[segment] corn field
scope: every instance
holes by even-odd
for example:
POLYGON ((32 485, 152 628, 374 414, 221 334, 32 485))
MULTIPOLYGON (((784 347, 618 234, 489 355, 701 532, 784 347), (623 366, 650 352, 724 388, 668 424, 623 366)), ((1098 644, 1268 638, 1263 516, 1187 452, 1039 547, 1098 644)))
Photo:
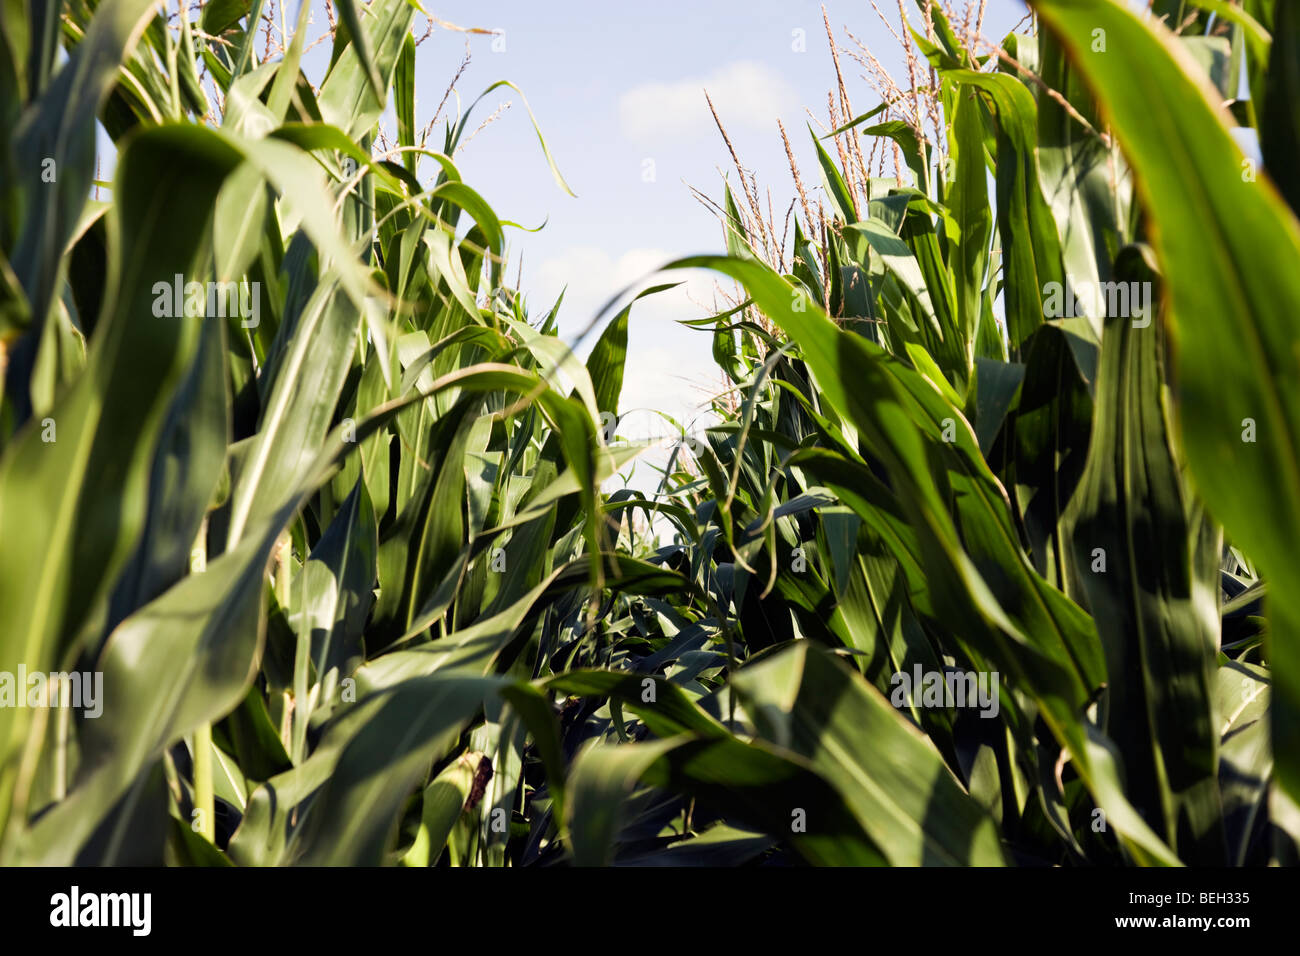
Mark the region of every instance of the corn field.
MULTIPOLYGON (((706 431, 675 443, 653 491, 625 483, 626 468, 647 450, 615 429, 639 300, 612 303, 579 346, 510 279, 510 220, 460 175, 455 151, 485 117, 472 96, 427 137, 414 123, 419 6, 407 0, 335 0, 327 70, 307 77, 305 2, 283 50, 258 57, 263 0, 11 2, 0 5, 0 856, 5 865, 348 866, 1294 866, 1300 815, 1300 345, 1300 7, 1286 0, 1036 0, 1018 32, 986 42, 971 5, 909 0, 895 25, 910 75, 893 80, 866 46, 831 36, 838 85, 810 170, 791 162, 792 212, 774 218, 715 112, 727 182, 708 194, 721 226, 716 253, 668 262, 647 296, 703 268, 733 300, 694 325, 726 382, 706 431), (843 79, 854 57, 872 74, 879 107, 857 115, 843 79), (111 181, 98 178, 106 141, 117 159, 111 181)), ((530 112, 555 190, 569 188, 530 112)))

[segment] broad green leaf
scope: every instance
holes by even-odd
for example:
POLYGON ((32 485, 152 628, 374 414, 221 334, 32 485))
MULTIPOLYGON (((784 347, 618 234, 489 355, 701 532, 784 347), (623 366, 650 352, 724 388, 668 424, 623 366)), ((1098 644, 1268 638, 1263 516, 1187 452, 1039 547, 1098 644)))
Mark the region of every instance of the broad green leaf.
POLYGON ((1294 212, 1300 212, 1300 176, 1288 158, 1295 156, 1300 148, 1300 12, 1295 5, 1283 2, 1278 6, 1275 25, 1276 40, 1267 59, 1267 82, 1262 103, 1257 106, 1260 111, 1259 137, 1265 168, 1294 212))
MULTIPOLYGON (((372 128, 385 108, 386 89, 392 78, 414 12, 405 0, 375 0, 365 8, 368 16, 352 36, 352 40, 333 64, 320 90, 319 106, 325 122, 338 127, 354 138, 359 138, 372 128)), ((346 19, 359 20, 353 0, 348 0, 340 8, 351 33, 355 26, 346 19)))
POLYGON ((495 693, 499 681, 485 678, 436 675, 407 681, 356 705, 367 710, 367 719, 343 746, 328 777, 289 842, 283 862, 317 866, 379 866, 392 844, 397 818, 413 786, 424 778, 432 761, 445 753, 456 741, 464 727, 483 704, 486 694, 495 693))
POLYGON ((619 814, 623 801, 654 762, 680 744, 682 739, 669 739, 617 746, 595 744, 576 758, 568 785, 572 796, 567 824, 574 861, 578 866, 604 866, 610 864, 619 827, 619 814))
POLYGON ((416 175, 419 155, 415 148, 415 72, 416 50, 414 37, 408 32, 403 39, 402 48, 396 64, 393 83, 394 106, 398 124, 398 145, 407 148, 402 157, 403 164, 412 175, 416 175))
POLYGON ((34 328, 10 361, 7 389, 25 389, 25 382, 17 378, 31 368, 40 330, 56 297, 65 250, 83 210, 95 175, 95 114, 117 80, 119 65, 127 58, 154 12, 151 0, 107 0, 98 8, 85 37, 40 96, 25 110, 12 136, 17 187, 23 197, 19 240, 12 254, 12 267, 25 292, 34 328))
POLYGON ((945 77, 986 96, 997 125, 996 190, 999 234, 1002 242, 1008 336, 1014 353, 1043 322, 1045 313, 1043 300, 1050 282, 1062 283, 1061 247, 1052 213, 1041 190, 1037 156, 1037 109, 1031 94, 1016 78, 1003 74, 986 74, 961 70, 946 72, 945 77))
MULTIPOLYGON (((1185 862, 1220 865, 1225 862, 1217 772, 1219 735, 1212 708, 1212 667, 1220 635, 1216 593, 1221 545, 1217 528, 1202 529, 1201 507, 1185 484, 1166 428, 1164 334, 1157 321, 1139 328, 1136 320, 1114 316, 1107 320, 1088 465, 1065 520, 1072 527, 1073 573, 1087 598, 1106 652, 1108 677, 1101 722, 1124 756, 1126 792, 1185 862)), ((1131 248, 1116 270, 1120 281, 1153 281, 1155 277, 1131 248)))
MULTIPOLYGON (((1227 535, 1252 555, 1282 594, 1300 590, 1293 551, 1300 525, 1300 361, 1293 346, 1295 316, 1300 313, 1300 225, 1266 176, 1254 177, 1219 108, 1180 46, 1123 7, 1107 0, 1035 3, 1046 25, 1056 33, 1096 95, 1138 179, 1138 193, 1154 224, 1152 242, 1164 276, 1176 363, 1174 376, 1181 440, 1196 483, 1210 513, 1224 525, 1227 535), (1112 48, 1126 50, 1124 58, 1090 53, 1091 31, 1104 28, 1112 48)), ((1300 791, 1300 616, 1288 600, 1270 600, 1270 651, 1274 682, 1273 732, 1279 784, 1294 798, 1300 791)))
MULTIPOLYGON (((115 188, 116 207, 110 219, 110 258, 124 280, 100 317, 87 371, 59 400, 45 423, 33 421, 0 458, 0 532, 12 539, 43 542, 37 555, 7 548, 0 560, 0 658, 39 671, 64 658, 73 635, 104 594, 143 527, 151 449, 177 381, 197 341, 197 328, 183 317, 160 317, 155 310, 155 282, 190 270, 206 222, 222 180, 238 162, 238 153, 208 132, 172 126, 139 135, 122 157, 115 188)), ((9 755, 24 740, 28 710, 0 709, 0 750, 9 755)), ((15 769, 10 763, 0 775, 0 818, 8 814, 15 769)))
POLYGON ((756 261, 719 257, 698 257, 674 262, 672 268, 709 267, 740 280, 766 315, 797 339, 826 401, 861 429, 876 453, 883 455, 910 521, 917 527, 931 594, 930 612, 946 615, 954 632, 963 635, 973 651, 995 663, 996 669, 1034 694, 1053 732, 1074 758, 1076 769, 1130 849, 1147 861, 1176 862, 1176 858, 1133 809, 1121 792, 1109 743, 1089 730, 1079 717, 1093 689, 1101 683, 1101 655, 1092 621, 1075 605, 1033 572, 1018 544, 1004 492, 986 468, 969 427, 929 383, 862 338, 837 329, 817 306, 794 309, 791 285, 756 261), (962 490, 957 497, 961 539, 931 470, 932 455, 948 459, 943 480, 962 490), (981 568, 998 569, 992 581, 981 574, 981 568))
POLYGON ((145 764, 200 724, 216 720, 239 705, 255 676, 265 637, 264 572, 274 546, 287 524, 360 441, 388 422, 405 405, 400 400, 380 408, 357 426, 355 441, 346 440, 342 429, 336 429, 323 444, 312 467, 296 485, 280 492, 279 508, 245 535, 238 546, 210 562, 202 573, 191 574, 115 628, 96 667, 104 672, 104 698, 119 702, 86 728, 93 738, 87 749, 97 754, 97 761, 85 767, 69 796, 4 847, 7 858, 66 865, 145 764))
POLYGON ((783 653, 741 670, 732 682, 768 740, 802 754, 819 774, 836 786, 864 828, 892 865, 957 865, 1000 866, 1004 862, 996 827, 990 817, 966 794, 930 741, 878 692, 850 670, 802 641, 783 653))
POLYGON ((230 428, 226 380, 224 324, 206 320, 201 330, 197 353, 168 410, 150 469, 148 505, 139 544, 114 586, 108 625, 109 629, 180 580, 190 567, 192 547, 213 497, 226 453, 230 428))

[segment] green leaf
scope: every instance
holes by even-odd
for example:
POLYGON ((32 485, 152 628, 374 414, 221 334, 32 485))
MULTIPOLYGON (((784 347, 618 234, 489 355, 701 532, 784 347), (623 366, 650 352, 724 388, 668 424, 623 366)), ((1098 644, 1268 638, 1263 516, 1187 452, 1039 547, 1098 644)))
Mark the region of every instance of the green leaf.
POLYGON ((844 180, 810 125, 809 132, 815 146, 825 189, 837 218, 843 223, 848 224, 855 223, 858 219, 856 205, 854 198, 844 180))
POLYGON ((952 154, 955 168, 945 201, 950 210, 953 227, 947 233, 948 243, 957 247, 957 257, 952 270, 958 323, 966 346, 968 364, 973 356, 976 330, 980 319, 982 290, 989 257, 989 247, 993 226, 993 217, 988 200, 987 163, 984 144, 985 137, 982 105, 974 92, 959 92, 951 126, 952 154))
POLYGON ((1300 149, 1300 12, 1294 4, 1281 3, 1277 9, 1274 27, 1278 36, 1267 59, 1267 80, 1260 116, 1259 137, 1266 171, 1274 181, 1294 212, 1300 211, 1300 174, 1290 160, 1300 149))
POLYGON ((356 140, 370 131, 384 110, 387 86, 391 82, 405 37, 408 33, 413 11, 405 0, 375 0, 366 7, 369 23, 359 24, 355 5, 350 1, 339 5, 352 40, 333 64, 320 90, 318 104, 324 121, 343 130, 356 140))
MULTIPOLYGON (((476 105, 491 92, 502 87, 509 88, 519 96, 524 106, 555 181, 567 194, 576 198, 575 194, 561 175, 529 104, 520 89, 509 81, 502 80, 489 85, 462 114, 454 130, 451 131, 449 138, 451 144, 457 143, 467 127, 470 114, 476 105)), ((451 145, 447 151, 451 153, 451 145)))
POLYGON ((1002 362, 978 357, 975 361, 977 370, 976 405, 975 427, 980 450, 987 457, 994 441, 1016 399, 1025 376, 1025 368, 1023 364, 1002 362))
POLYGON ((232 496, 227 535, 228 547, 237 544, 248 527, 255 524, 279 506, 276 489, 293 486, 312 464, 315 455, 331 425, 341 389, 350 368, 362 317, 356 311, 328 281, 319 285, 300 313, 287 316, 278 333, 291 344, 281 360, 268 368, 269 390, 255 435, 245 458, 232 471, 232 496))
POLYGON ((929 291, 919 265, 910 247, 885 223, 878 219, 872 218, 843 227, 845 232, 862 236, 880 257, 887 271, 893 274, 918 304, 938 338, 942 341, 943 331, 935 312, 929 291))
POLYGON ((910 522, 918 529, 927 588, 918 586, 917 595, 929 601, 923 611, 944 616, 952 633, 963 636, 968 652, 989 660, 1005 676, 1034 695, 1051 730, 1074 759, 1076 769, 1132 852, 1149 862, 1176 863, 1176 858, 1135 812, 1121 792, 1111 744, 1089 730, 1079 718, 1094 688, 1102 682, 1103 665, 1094 627, 1083 611, 1034 573, 1020 546, 1003 489, 988 471, 969 426, 928 381, 859 336, 838 329, 815 304, 796 310, 790 284, 758 261, 697 256, 670 264, 670 268, 712 268, 742 282, 758 307, 799 344, 827 404, 862 431, 887 468, 910 522), (956 515, 949 513, 947 494, 956 502, 956 515), (944 462, 937 476, 931 469, 936 462, 944 462), (940 479, 953 492, 940 492, 940 479))
MULTIPOLYGON (((292 95, 299 78, 299 66, 306 41, 308 22, 311 6, 309 2, 300 2, 298 16, 289 48, 277 69, 267 103, 267 109, 277 124, 283 121, 289 107, 292 95)), ((350 12, 355 19, 355 11, 350 0, 341 0, 340 6, 346 20, 350 12)))
MULTIPOLYGON (((1199 491, 1232 540, 1252 555, 1281 595, 1300 590, 1293 545, 1300 531, 1300 359, 1293 347, 1295 316, 1300 313, 1300 226, 1267 177, 1250 182, 1248 162, 1231 135, 1225 116, 1181 48, 1122 6, 1102 0, 1035 3, 1045 23, 1056 33, 1097 96, 1137 177, 1139 194, 1155 225, 1151 239, 1164 275, 1176 357, 1175 380, 1180 436, 1199 491), (1124 58, 1091 54, 1089 39, 1096 28, 1106 29, 1111 48, 1126 50, 1124 58)), ((1300 617, 1292 601, 1270 599, 1270 656, 1274 678, 1274 743, 1279 783, 1293 798, 1300 793, 1300 617)))
POLYGON ((25 110, 13 135, 14 166, 19 192, 24 198, 18 242, 12 253, 12 267, 26 294, 34 327, 13 357, 6 381, 6 389, 26 406, 24 370, 29 370, 47 313, 54 303, 66 249, 86 203, 95 174, 95 124, 97 112, 117 81, 119 67, 131 52, 154 12, 151 0, 106 0, 98 9, 84 37, 40 97, 25 110))
POLYGON ((628 328, 632 304, 643 297, 673 288, 676 284, 665 284, 648 288, 640 293, 609 323, 592 349, 586 363, 587 373, 594 387, 595 405, 599 412, 617 415, 619 411, 619 400, 623 383, 628 341, 628 328))
POLYGON ((224 323, 207 320, 201 330, 198 351, 166 414, 149 473, 149 494, 146 515, 138 546, 115 583, 108 625, 109 630, 135 610, 154 599, 183 577, 191 564, 191 549, 214 494, 225 459, 230 429, 226 377, 224 323))
POLYGON ((251 5, 251 0, 211 0, 203 9, 201 24, 203 31, 215 35, 219 35, 232 26, 249 13, 251 5))
MULTIPOLYGON (((1124 757, 1126 792, 1185 862, 1223 866, 1222 806, 1217 785, 1218 735, 1211 706, 1213 655, 1219 643, 1219 613, 1215 599, 1221 536, 1216 528, 1202 528, 1201 508, 1183 481, 1166 423, 1163 331, 1148 312, 1147 322, 1116 316, 1107 320, 1088 464, 1065 521, 1072 526, 1074 575, 1086 595, 1106 652, 1108 677, 1102 724, 1124 757)), ((1154 282, 1154 275, 1131 246, 1117 268, 1116 280, 1154 282)))
POLYGON ((1270 674, 1265 668, 1229 661, 1219 668, 1215 675, 1214 711, 1222 721, 1221 728, 1220 779, 1223 801, 1224 825, 1229 837, 1230 861, 1233 865, 1245 865, 1253 842, 1268 816, 1269 787, 1273 772, 1273 758, 1269 733, 1270 674))
POLYGON ((296 614, 289 615, 289 623, 297 629, 300 643, 295 675, 294 756, 300 760, 305 751, 307 731, 315 700, 332 701, 339 692, 339 680, 349 676, 364 657, 362 634, 373 599, 373 585, 376 579, 377 530, 375 516, 362 483, 358 481, 317 543, 292 586, 301 599, 296 614), (309 663, 315 686, 309 689, 309 663))
POLYGON ((428 866, 436 863, 456 823, 460 818, 472 791, 477 765, 472 763, 467 755, 462 755, 440 772, 436 778, 424 789, 421 798, 421 817, 420 830, 412 847, 403 859, 403 864, 410 866, 428 866))
MULTIPOLYGON (((382 100, 384 94, 383 81, 376 66, 370 38, 362 26, 355 0, 339 0, 339 13, 347 29, 361 67, 370 83, 371 92, 382 100)), ((371 7, 363 7, 371 16, 375 15, 371 7)))
POLYGON ((1055 223, 1040 186, 1037 156, 1037 108, 1027 88, 1015 78, 1004 74, 986 74, 962 70, 946 72, 945 77, 984 94, 996 117, 997 135, 996 189, 999 231, 1002 246, 1008 335, 1013 353, 1042 324, 1045 313, 1043 301, 1048 283, 1062 281, 1061 247, 1055 223))
MULTIPOLYGON (((71 638, 100 599, 133 547, 145 517, 146 480, 154 442, 172 393, 196 343, 197 330, 183 319, 156 316, 154 283, 189 271, 222 180, 238 163, 238 154, 213 134, 192 128, 168 127, 141 133, 122 155, 114 192, 118 200, 109 221, 110 257, 115 273, 124 277, 115 297, 104 302, 86 372, 57 402, 47 423, 32 421, 0 458, 0 532, 15 539, 44 542, 37 555, 8 548, 0 558, 0 659, 24 664, 32 671, 46 669, 69 650, 71 638)), ((11 755, 25 737, 27 709, 0 708, 0 752, 11 755)), ((11 762, 0 775, 0 818, 8 814, 15 768, 11 762)))
POLYGON ((402 159, 404 166, 413 176, 417 174, 418 153, 415 149, 415 69, 416 51, 414 37, 408 32, 403 39, 402 48, 396 65, 393 84, 395 113, 397 118, 399 146, 409 148, 403 154, 402 159))
MULTIPOLYGON (((376 866, 383 862, 392 843, 398 816, 412 788, 424 778, 432 761, 447 752, 499 682, 492 678, 436 675, 409 680, 358 703, 349 723, 364 716, 364 720, 342 745, 319 794, 314 797, 302 827, 294 831, 283 862, 314 866, 376 866)), ((338 745, 326 740, 320 750, 331 749, 338 745)))
MULTIPOLYGON (((1118 250, 1106 244, 1125 243, 1132 190, 1121 171, 1122 161, 1113 146, 1107 146, 1095 130, 1100 125, 1096 109, 1077 72, 1071 69, 1059 43, 1048 33, 1038 38, 1039 71, 1045 83, 1066 98, 1072 109, 1094 128, 1086 128, 1055 96, 1038 93, 1038 157, 1042 188, 1052 209, 1061 239, 1061 250, 1066 277, 1079 292, 1111 279, 1111 264, 1118 250)), ((1101 337, 1103 314, 1087 313, 1095 338, 1101 337)), ((1090 296, 1080 297, 1085 310, 1093 308, 1090 296)))
POLYGON ((682 739, 670 739, 617 746, 594 745, 576 757, 568 786, 572 796, 567 824, 574 861, 578 866, 604 866, 610 864, 620 823, 620 810, 625 799, 653 763, 680 744, 682 739))
POLYGON ((798 642, 787 651, 740 670, 732 683, 766 739, 803 755, 820 775, 835 785, 875 843, 894 866, 947 865, 1001 866, 1004 862, 997 829, 989 815, 964 792, 929 739, 913 726, 878 691, 823 651, 810 648, 809 642, 798 642))
MULTIPOLYGON (((202 573, 190 575, 119 625, 112 634, 96 667, 104 673, 104 699, 119 702, 87 726, 87 751, 96 753, 98 761, 85 767, 72 793, 4 847, 6 856, 67 866, 101 819, 136 778, 142 766, 199 725, 215 721, 241 703, 254 676, 263 645, 266 621, 261 604, 265 590, 264 571, 284 527, 354 448, 405 406, 401 401, 387 404, 357 425, 355 441, 346 440, 342 429, 336 429, 323 444, 312 466, 297 485, 279 492, 279 508, 242 538, 239 546, 214 559, 202 573)), ((193 173, 193 157, 187 166, 179 167, 193 173)))

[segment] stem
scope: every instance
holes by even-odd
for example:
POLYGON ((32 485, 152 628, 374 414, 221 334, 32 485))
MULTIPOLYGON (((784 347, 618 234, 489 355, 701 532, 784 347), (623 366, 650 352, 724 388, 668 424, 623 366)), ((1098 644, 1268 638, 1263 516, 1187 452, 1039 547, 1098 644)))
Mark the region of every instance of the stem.
POLYGON ((308 598, 306 590, 307 578, 305 562, 300 576, 303 583, 295 659, 293 724, 291 758, 295 766, 302 762, 305 753, 307 724, 310 713, 310 704, 308 698, 309 666, 311 651, 311 623, 307 612, 308 598))
POLYGON ((289 536, 286 534, 281 536, 276 549, 274 589, 277 602, 287 616, 290 603, 290 574, 289 559, 292 545, 289 536))
MULTIPOLYGON (((165 41, 165 51, 170 81, 169 86, 169 93, 171 116, 173 120, 179 121, 182 117, 179 73, 177 68, 179 40, 173 40, 169 29, 164 22, 163 30, 165 41)), ((180 15, 181 19, 185 19, 186 11, 182 9, 180 15)))
POLYGON ((214 842, 214 804, 212 754, 212 729, 210 723, 204 723, 195 730, 193 737, 193 775, 195 794, 195 806, 199 813, 195 831, 210 842, 214 842))
POLYGON ((69 680, 63 677, 59 682, 58 689, 60 706, 56 715, 56 733, 54 759, 54 797, 56 801, 64 799, 67 793, 67 749, 71 717, 69 680))
MULTIPOLYGON (((213 784, 212 753, 212 728, 210 722, 204 722, 195 729, 192 740, 193 776, 195 807, 199 812, 195 831, 210 842, 215 842, 215 806, 213 784)), ((191 573, 203 573, 206 569, 206 543, 207 521, 205 516, 191 551, 191 573)))

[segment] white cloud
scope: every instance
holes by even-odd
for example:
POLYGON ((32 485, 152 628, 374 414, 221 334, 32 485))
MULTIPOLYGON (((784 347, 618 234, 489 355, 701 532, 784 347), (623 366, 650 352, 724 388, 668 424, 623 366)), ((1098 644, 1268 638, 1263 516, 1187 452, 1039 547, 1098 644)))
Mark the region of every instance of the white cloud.
MULTIPOLYGON (((680 434, 658 411, 672 417, 692 435, 699 435, 717 419, 708 410, 711 398, 723 390, 723 376, 712 358, 710 333, 681 327, 676 320, 700 318, 730 307, 723 300, 714 301, 718 276, 700 269, 659 275, 654 272, 673 257, 657 248, 633 248, 616 256, 595 246, 576 246, 543 261, 525 278, 533 313, 549 308, 563 287, 569 286, 558 317, 562 337, 571 342, 609 298, 631 286, 637 289, 680 281, 676 288, 642 298, 632 308, 617 433, 620 441, 650 443, 639 458, 606 486, 607 493, 627 484, 648 494, 657 490, 659 478, 654 469, 664 467, 670 458, 673 439, 680 434)), ((599 337, 601 328, 594 329, 579 349, 584 356, 599 337)), ((666 536, 668 529, 656 522, 657 529, 666 536)), ((631 296, 625 296, 616 307, 623 306, 631 296)), ((616 314, 603 317, 602 326, 616 314)))
MULTIPOLYGON (((720 387, 720 374, 712 358, 709 333, 678 326, 678 320, 700 318, 729 307, 723 300, 714 301, 717 276, 702 269, 657 275, 655 271, 673 257, 665 251, 652 248, 629 249, 616 257, 597 247, 577 246, 542 262, 528 278, 533 312, 548 309, 563 288, 568 287, 558 316, 562 337, 570 341, 593 320, 598 310, 613 296, 630 287, 637 290, 660 284, 681 283, 675 288, 639 299, 632 307, 622 404, 622 410, 641 409, 635 416, 639 431, 650 428, 654 418, 647 409, 660 410, 685 423, 695 418, 702 403, 720 387)), ((600 335, 598 326, 578 348, 585 355, 600 335)), ((617 314, 612 311, 601 319, 601 327, 617 314)), ((631 297, 626 295, 615 307, 622 307, 631 297)))
MULTIPOLYGON (((534 311, 549 308, 561 291, 567 289, 560 311, 560 326, 563 334, 573 335, 585 327, 613 296, 629 289, 636 291, 655 285, 681 283, 676 289, 646 297, 633 305, 633 328, 652 322, 672 323, 676 320, 702 318, 714 308, 715 275, 699 270, 659 274, 655 271, 675 257, 661 249, 637 248, 627 250, 615 257, 603 249, 591 246, 573 246, 558 255, 544 260, 528 277, 529 299, 534 311)), ((727 306, 719 301, 716 310, 723 311, 727 306)))
POLYGON ((647 145, 669 138, 697 135, 711 130, 714 124, 703 93, 707 90, 725 126, 729 128, 748 127, 766 129, 773 126, 777 116, 798 106, 798 98, 780 74, 765 64, 752 61, 736 61, 706 75, 668 83, 646 83, 629 90, 620 97, 619 114, 622 131, 632 142, 647 145))

